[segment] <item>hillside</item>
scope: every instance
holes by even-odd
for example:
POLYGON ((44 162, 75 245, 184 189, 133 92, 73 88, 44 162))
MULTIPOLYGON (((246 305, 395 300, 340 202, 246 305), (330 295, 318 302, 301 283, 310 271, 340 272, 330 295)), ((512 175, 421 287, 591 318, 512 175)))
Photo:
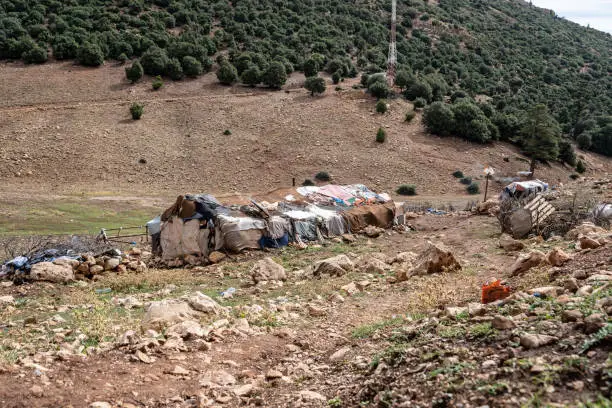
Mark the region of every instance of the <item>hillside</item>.
MULTIPOLYGON (((450 174, 458 169, 475 178, 482 177, 482 168, 489 163, 497 169, 499 177, 510 177, 529 166, 527 159, 505 142, 481 146, 454 138, 440 138, 426 134, 420 122, 420 112, 411 123, 404 122, 404 113, 412 107, 401 99, 392 101, 389 114, 381 115, 374 112, 375 100, 360 90, 353 90, 348 82, 342 85, 343 91, 328 90, 323 96, 313 98, 300 85, 304 77, 291 77, 290 92, 274 92, 237 86, 231 88, 219 86, 211 74, 196 79, 170 83, 154 93, 145 82, 132 86, 126 83, 121 68, 109 65, 93 70, 64 63, 28 67, 12 64, 0 66, 0 75, 4 78, 0 90, 3 96, 0 119, 1 160, 9 164, 0 168, 0 178, 5 191, 72 194, 106 192, 152 196, 190 191, 209 191, 214 193, 259 192, 290 185, 294 176, 298 184, 322 170, 329 171, 339 183, 362 182, 382 190, 391 191, 404 183, 416 184, 420 196, 457 195, 467 198, 464 187, 450 174), (145 113, 140 121, 132 121, 128 105, 135 100, 144 101, 145 113), (386 129, 389 138, 383 145, 374 142, 379 125, 386 129), (223 135, 227 128, 232 135, 223 135)), ((581 152, 587 163, 587 177, 597 177, 612 170, 611 160, 581 152)), ((571 170, 559 164, 538 168, 538 176, 552 183, 568 182, 571 170)))
MULTIPOLYGON (((257 1, 209 2, 194 0, 144 2, 138 0, 107 2, 93 0, 77 2, 38 1, 20 2, 0 0, 0 59, 23 59, 30 63, 42 63, 50 58, 76 60, 85 65, 99 66, 105 59, 122 61, 139 58, 147 74, 177 78, 199 75, 215 68, 213 62, 235 65, 236 73, 230 72, 229 83, 251 67, 256 67, 249 79, 241 78, 249 83, 268 82, 265 78, 272 61, 279 62, 286 72, 322 70, 351 78, 360 70, 370 73, 385 69, 390 1, 257 1)), ((609 34, 586 28, 557 17, 553 12, 534 7, 522 1, 444 0, 433 2, 403 0, 398 3, 399 24, 398 53, 399 68, 412 76, 411 83, 427 83, 434 91, 427 102, 444 98, 461 89, 472 97, 485 95, 492 98, 486 109, 501 138, 516 142, 524 112, 537 103, 545 103, 558 121, 565 134, 577 139, 582 147, 612 155, 612 121, 609 116, 612 103, 612 81, 610 59, 612 40, 609 34)))

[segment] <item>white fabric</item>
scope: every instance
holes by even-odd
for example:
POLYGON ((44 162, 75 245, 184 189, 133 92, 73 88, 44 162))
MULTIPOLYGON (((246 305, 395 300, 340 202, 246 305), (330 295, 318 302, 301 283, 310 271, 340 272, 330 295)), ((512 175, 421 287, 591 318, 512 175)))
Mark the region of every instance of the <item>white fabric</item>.
POLYGON ((311 219, 317 217, 313 213, 306 211, 296 210, 292 210, 290 211, 284 212, 283 214, 288 217, 295 220, 306 220, 311 219))
POLYGON ((233 224, 233 227, 226 227, 232 230, 237 230, 242 231, 252 229, 265 229, 266 225, 265 221, 261 219, 252 218, 248 217, 234 217, 223 215, 219 215, 218 219, 225 233, 226 224, 233 224))
POLYGON ((327 220, 337 215, 336 211, 324 209, 315 205, 310 205, 308 206, 307 207, 307 211, 326 220, 327 220))
POLYGON ((297 188, 296 189, 296 190, 299 194, 303 196, 307 196, 313 193, 315 193, 319 191, 320 187, 316 186, 302 186, 297 188))

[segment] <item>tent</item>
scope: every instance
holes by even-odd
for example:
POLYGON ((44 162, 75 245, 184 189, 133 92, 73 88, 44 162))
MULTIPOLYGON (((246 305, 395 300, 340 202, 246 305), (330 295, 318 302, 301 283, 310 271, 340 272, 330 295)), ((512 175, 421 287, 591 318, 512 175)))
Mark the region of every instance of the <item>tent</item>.
POLYGON ((502 200, 510 198, 522 198, 531 196, 549 189, 549 185, 541 180, 531 180, 529 181, 521 181, 513 182, 506 186, 503 190, 500 196, 502 200))

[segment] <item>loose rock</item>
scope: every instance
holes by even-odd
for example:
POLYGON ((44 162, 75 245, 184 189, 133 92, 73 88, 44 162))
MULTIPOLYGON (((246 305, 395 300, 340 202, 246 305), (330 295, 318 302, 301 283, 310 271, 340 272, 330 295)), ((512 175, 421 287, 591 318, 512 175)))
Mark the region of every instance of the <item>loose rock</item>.
POLYGON ((287 275, 285 269, 280 265, 273 261, 270 257, 266 257, 255 264, 251 270, 250 274, 254 282, 258 283, 262 281, 284 281, 287 279, 287 275))

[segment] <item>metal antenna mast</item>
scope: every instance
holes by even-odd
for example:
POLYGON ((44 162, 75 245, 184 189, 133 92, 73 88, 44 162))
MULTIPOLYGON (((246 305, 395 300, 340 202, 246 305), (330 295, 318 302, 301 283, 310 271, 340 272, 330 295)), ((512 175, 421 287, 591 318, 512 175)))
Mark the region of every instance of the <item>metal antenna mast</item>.
POLYGON ((396 0, 392 0, 391 30, 391 35, 390 40, 388 57, 387 66, 387 81, 390 87, 394 85, 396 73, 397 56, 396 41, 396 0))

